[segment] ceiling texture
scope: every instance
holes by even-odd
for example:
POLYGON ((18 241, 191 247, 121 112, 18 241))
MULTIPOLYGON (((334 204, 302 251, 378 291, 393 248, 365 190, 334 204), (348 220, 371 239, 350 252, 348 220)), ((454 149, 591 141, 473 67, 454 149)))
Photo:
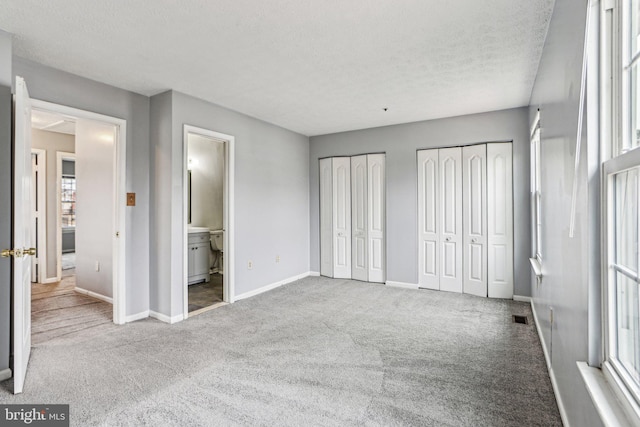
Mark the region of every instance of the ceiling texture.
POLYGON ((0 0, 0 29, 14 34, 14 55, 148 96, 170 89, 188 94, 309 136, 518 107, 528 105, 555 0, 470 0, 458 1, 426 0, 104 0, 0 0))

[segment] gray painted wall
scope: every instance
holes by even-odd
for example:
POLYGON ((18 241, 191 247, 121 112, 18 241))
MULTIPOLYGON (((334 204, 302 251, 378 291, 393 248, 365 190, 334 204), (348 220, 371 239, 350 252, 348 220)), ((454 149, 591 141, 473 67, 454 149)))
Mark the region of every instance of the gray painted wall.
POLYGON ((25 78, 32 98, 51 102, 127 120, 127 154, 126 191, 137 193, 136 206, 127 208, 125 221, 127 225, 126 232, 127 262, 126 279, 129 284, 126 297, 126 314, 130 315, 146 311, 149 306, 149 224, 149 98, 58 70, 16 57, 13 57, 13 73, 25 78))
POLYGON ((569 238, 570 211, 573 180, 585 22, 587 3, 583 0, 563 0, 556 3, 532 96, 530 113, 531 121, 539 107, 541 119, 542 267, 544 276, 541 285, 532 284, 533 303, 546 348, 550 349, 551 365, 556 378, 560 397, 571 425, 597 426, 601 424, 576 366, 576 361, 588 361, 588 290, 590 264, 599 262, 598 256, 590 259, 589 250, 590 242, 588 182, 590 177, 598 182, 599 170, 592 170, 587 176, 587 142, 584 131, 581 154, 581 167, 579 171, 576 225, 574 238, 569 238), (550 307, 554 313, 554 324, 550 324, 550 307))
POLYGON ((528 112, 526 108, 515 109, 377 128, 320 136, 311 137, 309 161, 310 181, 311 271, 319 271, 319 159, 323 157, 378 152, 386 152, 387 280, 416 284, 418 279, 417 233, 417 167, 416 150, 430 148, 463 145, 472 143, 513 140, 514 238, 514 295, 530 296, 529 250, 530 246, 529 221, 530 216, 529 201, 529 169, 528 112))
MULTIPOLYGON (((12 212, 11 208, 12 158, 12 137, 11 133, 12 125, 12 105, 11 88, 12 74, 11 69, 12 65, 12 54, 11 35, 0 30, 0 249, 7 249, 12 246, 11 233, 12 212)), ((10 259, 0 259, 0 372, 9 368, 10 346, 10 310, 11 280, 10 259)))
POLYGON ((152 141, 154 156, 152 171, 152 229, 157 244, 152 259, 152 279, 158 281, 158 295, 152 295, 152 310, 174 316, 182 313, 182 299, 183 287, 181 257, 185 250, 182 246, 183 203, 182 174, 183 124, 187 124, 235 136, 235 286, 236 296, 309 271, 309 175, 308 170, 309 146, 307 137, 204 101, 176 92, 169 92, 152 97, 152 141), (171 127, 172 141, 166 141, 166 127, 171 127), (254 267, 248 271, 247 264, 250 259, 254 267), (281 260, 279 264, 274 261, 278 254, 281 260), (172 123, 166 123, 169 116, 172 123))
MULTIPOLYGON (((12 103, 11 88, 7 86, 0 86, 0 249, 8 249, 12 247, 11 233, 12 211, 11 193, 12 179, 12 103)), ((9 368, 10 348, 10 328, 11 322, 10 318, 11 286, 11 258, 0 258, 0 372, 9 368)), ((4 59, 0 50, 0 63, 4 59)))
POLYGON ((57 277, 57 258, 56 254, 57 236, 57 152, 75 152, 75 139, 73 135, 66 134, 35 129, 32 129, 32 147, 42 149, 46 151, 46 222, 47 230, 46 234, 47 240, 47 263, 45 277, 40 280, 57 277))

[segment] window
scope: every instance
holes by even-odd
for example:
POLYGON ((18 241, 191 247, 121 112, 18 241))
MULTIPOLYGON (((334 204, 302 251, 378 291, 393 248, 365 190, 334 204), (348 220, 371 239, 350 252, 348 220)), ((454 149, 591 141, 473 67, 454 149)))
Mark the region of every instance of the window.
POLYGON ((74 176, 64 175, 63 174, 61 182, 61 210, 62 228, 75 227, 76 213, 76 180, 74 176))
POLYGON ((603 51, 603 92, 606 96, 602 102, 604 139, 603 154, 605 158, 603 165, 604 211, 602 228, 605 235, 606 246, 603 251, 604 287, 604 312, 603 319, 605 323, 603 339, 605 360, 603 366, 614 379, 636 413, 640 410, 640 254, 639 250, 640 234, 640 148, 640 87, 640 75, 637 70, 640 65, 640 0, 622 0, 613 4, 614 8, 604 8, 603 51))
POLYGON ((531 154, 530 158, 531 168, 531 208, 533 251, 533 259, 537 260, 539 266, 542 262, 541 239, 541 175, 540 152, 540 119, 538 111, 534 124, 531 136, 531 154))

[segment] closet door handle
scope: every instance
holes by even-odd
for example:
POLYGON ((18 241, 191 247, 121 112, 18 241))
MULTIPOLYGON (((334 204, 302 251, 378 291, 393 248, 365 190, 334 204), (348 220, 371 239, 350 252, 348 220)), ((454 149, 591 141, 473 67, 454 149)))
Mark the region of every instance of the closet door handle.
POLYGON ((445 241, 449 242, 451 239, 451 237, 447 237, 446 236, 445 241))
POLYGON ((473 243, 477 243, 477 239, 475 238, 474 238, 470 241, 473 243))

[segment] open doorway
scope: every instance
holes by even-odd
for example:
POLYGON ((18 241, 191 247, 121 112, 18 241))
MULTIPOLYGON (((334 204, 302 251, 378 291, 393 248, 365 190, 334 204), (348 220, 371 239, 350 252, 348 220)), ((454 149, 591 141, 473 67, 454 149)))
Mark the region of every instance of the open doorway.
POLYGON ((33 100, 32 123, 33 164, 37 167, 34 213, 35 245, 37 250, 36 265, 37 274, 32 276, 32 342, 36 344, 83 329, 124 322, 124 237, 120 230, 120 220, 124 218, 124 146, 125 124, 122 120, 44 102, 33 100), (42 194, 44 202, 38 201, 42 194))
POLYGON ((184 216, 185 220, 184 257, 185 276, 184 281, 184 308, 185 318, 216 308, 232 301, 231 262, 232 254, 231 223, 232 199, 231 195, 232 179, 233 137, 203 129, 185 125, 184 134, 184 159, 185 163, 184 186, 184 216))

